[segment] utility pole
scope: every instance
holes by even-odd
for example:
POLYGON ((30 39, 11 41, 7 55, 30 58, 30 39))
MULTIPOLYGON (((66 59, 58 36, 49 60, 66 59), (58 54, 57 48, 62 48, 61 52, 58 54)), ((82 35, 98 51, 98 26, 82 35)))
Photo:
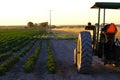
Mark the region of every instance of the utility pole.
POLYGON ((49 10, 49 17, 50 21, 49 25, 49 29, 51 32, 51 10, 49 10))

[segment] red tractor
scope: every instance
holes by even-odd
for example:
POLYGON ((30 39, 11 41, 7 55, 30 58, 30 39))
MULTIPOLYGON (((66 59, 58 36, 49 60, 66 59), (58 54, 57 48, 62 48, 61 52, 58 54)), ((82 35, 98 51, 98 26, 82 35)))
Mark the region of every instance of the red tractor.
POLYGON ((112 23, 105 25, 105 10, 108 9, 120 9, 120 3, 110 2, 97 2, 90 8, 96 8, 100 9, 98 11, 98 25, 94 27, 92 26, 87 27, 85 28, 86 30, 79 33, 77 44, 77 48, 75 49, 74 50, 74 63, 77 67, 78 72, 85 73, 89 73, 90 69, 92 66, 92 59, 93 55, 95 55, 99 57, 100 58, 102 58, 102 60, 104 63, 105 64, 116 64, 114 65, 119 66, 120 64, 120 53, 119 55, 120 49, 120 42, 117 38, 115 41, 115 35, 117 31, 116 25, 113 23, 112 23), (103 28, 100 27, 100 10, 103 9, 104 9, 103 27, 103 28), (90 34, 89 30, 92 30, 93 32, 93 38, 91 38, 91 34, 90 34), (102 29, 101 30, 99 29, 101 28, 102 29), (98 31, 102 31, 100 32, 98 31))

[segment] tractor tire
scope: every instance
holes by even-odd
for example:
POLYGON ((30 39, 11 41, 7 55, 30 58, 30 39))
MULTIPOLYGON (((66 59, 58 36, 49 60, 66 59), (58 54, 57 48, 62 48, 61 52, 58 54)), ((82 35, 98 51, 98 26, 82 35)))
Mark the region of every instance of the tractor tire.
POLYGON ((79 73, 89 73, 91 69, 92 63, 93 50, 92 47, 92 41, 90 33, 86 31, 83 31, 82 33, 81 31, 78 37, 77 48, 77 62, 76 60, 77 64, 77 69, 79 73))
POLYGON ((74 65, 77 66, 77 49, 75 47, 74 52, 74 65))

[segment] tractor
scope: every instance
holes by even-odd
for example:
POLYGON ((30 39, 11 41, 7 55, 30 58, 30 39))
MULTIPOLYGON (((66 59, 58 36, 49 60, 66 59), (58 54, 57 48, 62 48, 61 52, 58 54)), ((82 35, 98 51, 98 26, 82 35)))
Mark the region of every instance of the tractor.
POLYGON ((85 31, 80 32, 78 36, 77 44, 77 48, 74 49, 74 64, 76 65, 77 69, 78 72, 83 73, 89 73, 92 66, 92 58, 94 55, 99 57, 103 61, 104 65, 109 64, 115 64, 116 66, 120 66, 120 53, 119 55, 120 49, 120 43, 119 39, 116 39, 115 41, 115 36, 117 31, 116 27, 114 23, 108 24, 106 26, 105 19, 105 10, 108 9, 120 9, 120 3, 112 2, 97 2, 90 8, 98 8, 98 21, 97 25, 93 27, 94 26, 88 27, 90 28, 85 28, 85 31), (104 10, 103 19, 103 26, 101 29, 100 22, 100 10, 102 9, 104 10), (93 32, 93 36, 91 36, 90 32, 88 32, 92 30, 93 32), (110 31, 110 30, 114 31, 114 33, 110 33, 106 31, 110 31), (112 28, 110 27, 108 26, 112 26, 112 28))

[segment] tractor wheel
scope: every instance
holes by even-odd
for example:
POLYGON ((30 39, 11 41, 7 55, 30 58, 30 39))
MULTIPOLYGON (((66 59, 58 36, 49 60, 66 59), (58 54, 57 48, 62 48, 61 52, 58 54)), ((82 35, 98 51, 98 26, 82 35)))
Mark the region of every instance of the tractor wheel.
POLYGON ((74 65, 77 66, 77 49, 75 47, 74 52, 74 65))
POLYGON ((93 50, 92 47, 92 41, 91 36, 89 32, 83 31, 85 32, 81 32, 78 37, 77 48, 77 62, 76 60, 77 64, 77 68, 78 72, 83 73, 89 73, 91 69, 92 61, 93 50))

